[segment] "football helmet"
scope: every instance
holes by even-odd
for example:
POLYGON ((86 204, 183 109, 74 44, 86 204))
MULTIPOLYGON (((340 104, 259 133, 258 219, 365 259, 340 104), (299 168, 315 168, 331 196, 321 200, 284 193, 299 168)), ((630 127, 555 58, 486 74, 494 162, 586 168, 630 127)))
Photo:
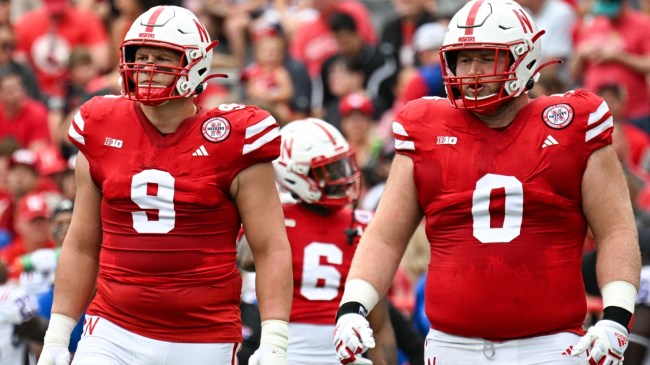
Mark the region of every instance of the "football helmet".
POLYGON ((225 76, 220 74, 210 75, 214 47, 218 44, 218 40, 212 43, 206 29, 192 12, 184 8, 175 6, 157 6, 150 9, 141 15, 134 21, 121 44, 119 70, 123 96, 131 100, 136 100, 148 105, 159 105, 169 100, 193 96, 201 92, 208 85, 204 84, 209 78, 225 76), (143 46, 164 48, 179 52, 181 56, 180 64, 176 67, 164 66, 158 66, 152 63, 135 62, 136 49, 143 46), (166 87, 162 87, 153 83, 154 74, 160 73, 175 76, 174 81, 166 87), (141 75, 148 75, 145 80, 141 75))
POLYGON ((539 70, 548 64, 558 62, 554 61, 541 65, 541 43, 540 38, 544 31, 539 31, 532 19, 520 5, 511 0, 472 0, 456 13, 450 21, 440 52, 445 88, 452 107, 470 110, 479 114, 492 112, 505 101, 518 96, 532 87, 539 77, 539 70), (493 50, 495 54, 494 66, 491 74, 467 75, 456 75, 456 63, 458 55, 461 50, 493 50), (463 91, 465 87, 472 86, 476 89, 484 83, 500 83, 499 92, 485 96, 467 96, 463 91), (506 69, 499 70, 498 65, 508 64, 506 69), (502 59, 504 55, 508 58, 505 63, 502 59))
POLYGON ((355 160, 355 155, 341 133, 335 127, 320 119, 309 118, 290 122, 281 129, 282 143, 280 157, 273 162, 277 182, 294 196, 305 203, 321 205, 331 207, 341 207, 357 199, 360 191, 360 173, 355 160))

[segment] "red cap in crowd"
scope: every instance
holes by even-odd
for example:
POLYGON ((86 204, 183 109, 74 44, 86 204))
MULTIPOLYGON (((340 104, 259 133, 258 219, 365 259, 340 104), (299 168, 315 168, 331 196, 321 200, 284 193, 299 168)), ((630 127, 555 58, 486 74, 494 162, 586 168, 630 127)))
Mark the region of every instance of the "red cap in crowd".
POLYGON ((362 93, 352 93, 342 98, 339 103, 339 112, 341 116, 345 116, 349 115, 353 111, 359 111, 369 116, 373 116, 374 110, 372 101, 369 97, 362 93))
POLYGON ((16 212, 16 216, 19 221, 30 221, 37 218, 50 218, 50 210, 42 194, 34 193, 30 193, 21 198, 18 204, 16 212))
POLYGON ((43 3, 46 10, 51 14, 62 14, 70 5, 70 4, 69 0, 43 0, 43 3))
POLYGON ((46 176, 57 173, 63 172, 68 170, 68 163, 63 157, 59 149, 53 146, 48 146, 38 151, 37 156, 36 163, 36 167, 41 175, 46 176))
POLYGON ((22 165, 30 167, 36 169, 37 159, 37 155, 32 151, 28 149, 20 149, 15 151, 14 151, 11 157, 9 165, 10 168, 16 165, 22 165))

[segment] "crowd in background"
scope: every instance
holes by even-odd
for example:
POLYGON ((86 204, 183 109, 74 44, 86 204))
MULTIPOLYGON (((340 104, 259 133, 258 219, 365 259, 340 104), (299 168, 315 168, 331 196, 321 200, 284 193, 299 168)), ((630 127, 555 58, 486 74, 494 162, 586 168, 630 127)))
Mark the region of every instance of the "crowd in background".
MULTIPOLYGON (((42 303, 50 296, 56 248, 62 244, 61 232, 67 223, 58 221, 59 213, 71 210, 75 192, 74 167, 76 148, 66 139, 69 125, 79 106, 94 96, 121 93, 118 80, 119 46, 130 24, 149 7, 167 4, 184 6, 199 15, 213 39, 220 40, 213 59, 213 71, 228 75, 228 79, 212 79, 196 101, 210 108, 223 103, 255 104, 270 111, 281 125, 307 117, 320 117, 339 129, 356 152, 356 157, 363 176, 363 190, 357 208, 372 210, 377 206, 394 152, 390 122, 398 109, 411 100, 426 96, 445 97, 438 51, 443 41, 447 21, 465 1, 401 0, 41 0, 0 0, 0 259, 9 271, 8 278, 20 279, 29 294, 42 303), (43 275, 28 275, 21 258, 33 252, 43 275)), ((650 102, 650 0, 621 0, 623 11, 615 18, 593 12, 596 0, 519 0, 546 34, 542 37, 544 61, 562 60, 544 69, 536 86, 530 92, 532 97, 566 92, 576 88, 586 88, 606 99, 615 122, 614 144, 628 177, 631 196, 641 233, 650 229, 650 102)), ((395 318, 410 328, 398 327, 423 337, 429 331, 422 302, 429 250, 422 226, 412 239, 390 294, 395 318)), ((409 361, 408 353, 419 353, 422 339, 415 337, 408 343, 400 343, 404 365, 409 361)), ((254 341, 255 313, 244 318, 245 338, 254 341)), ((597 315, 599 307, 597 287, 589 293, 591 313, 597 315)), ((243 306, 254 305, 251 288, 244 285, 243 306)), ((650 253, 648 234, 641 234, 641 245, 647 258, 650 253)), ((596 252, 592 241, 585 240, 585 255, 596 252)), ((39 347, 33 344, 28 351, 37 357, 39 347)))

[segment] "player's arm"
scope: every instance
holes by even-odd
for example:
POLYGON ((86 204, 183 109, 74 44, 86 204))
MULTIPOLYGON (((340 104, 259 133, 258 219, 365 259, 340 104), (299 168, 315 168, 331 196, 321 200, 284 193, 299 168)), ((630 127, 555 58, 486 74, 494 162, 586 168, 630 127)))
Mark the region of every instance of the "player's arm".
POLYGON ((59 363, 61 357, 69 356, 67 352, 70 335, 84 311, 94 291, 99 265, 99 256, 102 235, 100 209, 102 195, 91 179, 88 161, 81 152, 77 157, 75 170, 77 187, 75 205, 70 226, 65 238, 59 259, 55 279, 55 290, 51 317, 45 338, 43 352, 39 361, 38 365, 59 363))
POLYGON ((414 165, 410 157, 398 154, 393 161, 387 184, 374 217, 361 239, 354 256, 339 309, 336 318, 337 324, 334 335, 334 343, 339 361, 354 362, 358 355, 370 348, 374 347, 374 339, 369 325, 364 316, 374 308, 380 297, 385 295, 393 280, 395 273, 410 239, 421 219, 422 215, 417 198, 413 175, 414 165))
POLYGON ((271 162, 252 165, 239 173, 234 180, 231 189, 231 194, 235 200, 255 263, 256 277, 256 289, 262 323, 262 334, 260 350, 264 347, 281 352, 286 352, 288 341, 288 323, 291 307, 293 285, 292 276, 291 250, 287 237, 284 224, 284 217, 275 183, 271 162))
POLYGON ((374 365, 391 365, 397 363, 397 345, 394 330, 392 326, 389 314, 388 300, 385 295, 369 314, 368 319, 370 325, 373 330, 376 343, 375 348, 368 350, 368 356, 374 365))
POLYGON ((611 356, 613 361, 620 361, 616 358, 622 356, 628 341, 619 341, 620 336, 627 336, 629 323, 634 312, 636 295, 639 284, 641 261, 636 226, 625 178, 621 165, 612 146, 608 145, 593 152, 589 158, 583 177, 582 188, 583 210, 594 236, 598 252, 596 271, 599 285, 602 293, 604 310, 603 320, 599 321, 578 344, 575 349, 579 353, 591 347, 590 356, 597 362, 603 356, 611 356))
MULTIPOLYGON (((413 178, 413 161, 408 157, 398 154, 393 161, 386 187, 375 215, 360 240, 359 246, 356 251, 348 277, 343 302, 352 294, 349 285, 353 281, 361 280, 365 281, 374 287, 378 294, 377 299, 385 294, 392 284, 395 273, 410 239, 421 219, 422 215, 417 199, 416 190, 413 178)), ((373 308, 365 308, 369 311, 373 308)))

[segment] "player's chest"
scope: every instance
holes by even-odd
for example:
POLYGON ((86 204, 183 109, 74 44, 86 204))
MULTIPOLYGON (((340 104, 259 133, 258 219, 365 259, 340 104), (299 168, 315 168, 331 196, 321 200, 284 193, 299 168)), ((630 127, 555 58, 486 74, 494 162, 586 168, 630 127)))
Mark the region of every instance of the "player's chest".
POLYGON ((553 186, 559 184, 573 183, 569 180, 582 175, 583 160, 579 145, 565 134, 540 128, 509 134, 497 134, 485 135, 474 133, 462 133, 444 132, 435 138, 434 143, 419 156, 415 163, 415 176, 417 184, 441 191, 452 192, 474 191, 488 175, 490 180, 497 185, 507 185, 509 181, 515 181, 521 184, 536 184, 553 186))
POLYGON ((170 145, 155 144, 145 138, 137 139, 127 139, 121 142, 107 138, 104 144, 104 152, 93 166, 93 174, 101 188, 105 198, 121 198, 130 196, 139 191, 146 196, 159 196, 167 192, 174 194, 175 199, 186 195, 187 200, 208 199, 220 193, 227 192, 237 160, 225 145, 211 144, 196 138, 187 138, 170 145))

